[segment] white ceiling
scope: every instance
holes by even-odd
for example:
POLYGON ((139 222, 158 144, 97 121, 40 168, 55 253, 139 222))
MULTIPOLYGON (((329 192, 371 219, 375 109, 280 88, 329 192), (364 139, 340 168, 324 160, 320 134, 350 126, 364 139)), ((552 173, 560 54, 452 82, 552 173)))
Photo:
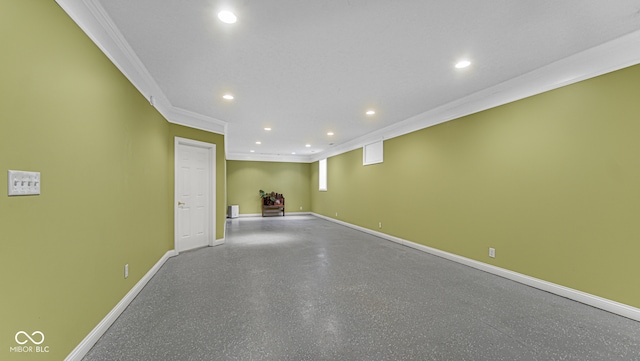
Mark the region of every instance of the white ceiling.
POLYGON ((146 97, 154 97, 157 106, 170 121, 225 133, 227 159, 308 161, 351 148, 375 138, 386 138, 619 68, 640 62, 640 0, 485 0, 409 1, 363 0, 325 1, 275 0, 250 1, 246 0, 57 0, 66 11, 123 71, 146 97), (233 25, 221 23, 215 15, 222 9, 231 9, 239 19, 233 25), (456 61, 467 58, 473 65, 461 70, 453 68, 456 61), (236 96, 232 102, 221 98, 226 92, 236 96), (367 109, 375 109, 375 116, 364 115, 367 109))

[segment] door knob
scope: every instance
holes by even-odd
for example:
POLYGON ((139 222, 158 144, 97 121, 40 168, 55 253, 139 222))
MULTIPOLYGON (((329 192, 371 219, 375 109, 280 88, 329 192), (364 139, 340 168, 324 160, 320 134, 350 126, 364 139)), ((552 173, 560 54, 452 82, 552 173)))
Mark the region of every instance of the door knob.
POLYGON ((178 206, 184 205, 185 203, 179 201, 178 204, 178 206))

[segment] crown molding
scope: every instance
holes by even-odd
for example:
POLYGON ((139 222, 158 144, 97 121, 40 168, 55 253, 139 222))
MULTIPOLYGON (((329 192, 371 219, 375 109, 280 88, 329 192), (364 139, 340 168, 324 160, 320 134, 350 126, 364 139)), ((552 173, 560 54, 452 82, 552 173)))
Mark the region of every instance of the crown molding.
POLYGON ((517 77, 482 90, 452 102, 443 105, 426 112, 344 143, 337 145, 330 149, 311 156, 311 162, 341 154, 359 148, 376 141, 390 139, 475 113, 585 80, 640 63, 640 31, 635 31, 624 36, 565 58, 517 77))
MULTIPOLYGON (((347 152, 377 141, 390 139, 422 129, 505 104, 601 75, 640 63, 640 31, 635 31, 619 38, 586 50, 514 78, 381 129, 335 146, 325 151, 311 155, 270 155, 226 153, 229 160, 241 160, 287 162, 313 162, 347 152)), ((227 122, 173 106, 144 66, 97 0, 55 0, 64 10, 132 83, 169 122, 194 128, 227 135, 227 122)))
POLYGON ((173 106, 116 26, 102 6, 95 0, 55 0, 59 5, 138 90, 169 122, 221 134, 226 134, 227 123, 220 120, 173 106))
POLYGON ((272 162, 301 163, 310 163, 314 161, 309 155, 280 155, 274 154, 270 155, 266 154, 257 154, 231 153, 227 153, 226 158, 227 160, 242 161, 249 161, 272 162))
POLYGON ((185 109, 172 106, 167 109, 160 109, 156 106, 160 112, 164 115, 167 120, 171 123, 182 125, 193 128, 225 135, 227 132, 228 125, 226 122, 210 117, 205 116, 185 109))

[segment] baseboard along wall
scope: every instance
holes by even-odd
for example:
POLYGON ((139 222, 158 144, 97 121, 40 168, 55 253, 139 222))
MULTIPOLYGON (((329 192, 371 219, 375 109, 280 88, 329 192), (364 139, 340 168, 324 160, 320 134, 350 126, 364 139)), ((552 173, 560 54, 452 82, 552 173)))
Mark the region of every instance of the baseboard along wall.
POLYGON ((156 263, 136 284, 121 300, 75 348, 65 359, 65 361, 81 361, 83 357, 87 354, 100 338, 110 327, 133 300, 149 281, 168 259, 176 255, 175 250, 169 250, 156 263))
MULTIPOLYGON (((549 282, 481 262, 426 246, 376 231, 311 212, 299 212, 291 215, 311 215, 323 219, 409 247, 462 264, 542 290, 637 321, 640 321, 640 309, 638 308, 549 282)), ((99 339, 108 329, 167 260, 177 254, 174 250, 170 250, 157 262, 106 316, 80 343, 65 359, 65 361, 81 361, 99 339)), ((225 238, 214 241, 211 246, 224 244, 226 236, 226 221, 225 224, 225 238)), ((250 215, 246 214, 239 217, 260 217, 261 214, 250 215)))
POLYGON ((485 263, 440 250, 426 246, 380 232, 355 225, 322 215, 316 213, 312 213, 314 216, 361 231, 402 245, 406 246, 443 258, 520 283, 576 301, 581 303, 607 311, 633 320, 640 321, 640 309, 635 307, 556 284, 485 263))

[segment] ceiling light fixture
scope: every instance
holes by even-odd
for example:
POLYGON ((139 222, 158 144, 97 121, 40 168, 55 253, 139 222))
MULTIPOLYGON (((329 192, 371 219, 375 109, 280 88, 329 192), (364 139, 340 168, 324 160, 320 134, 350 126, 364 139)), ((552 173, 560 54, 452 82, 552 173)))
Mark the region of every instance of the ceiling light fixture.
POLYGON ((255 144, 260 145, 261 143, 261 141, 256 141, 255 144))
POLYGON ((237 18, 235 14, 229 11, 222 11, 218 13, 218 18, 223 22, 228 24, 232 24, 236 22, 237 20, 237 18))
POLYGON ((234 98, 234 96, 230 94, 226 94, 222 96, 224 97, 223 98, 226 100, 233 100, 234 98))
POLYGON ((267 131, 271 131, 272 128, 268 127, 265 127, 264 130, 267 131))
POLYGON ((254 150, 250 150, 251 154, 252 153, 256 152, 254 150))
POLYGON ((327 135, 331 136, 335 134, 333 132, 329 132, 328 131, 327 135))
POLYGON ((471 65, 471 62, 467 60, 462 60, 455 64, 455 67, 459 69, 465 68, 471 65))
POLYGON ((294 155, 297 153, 295 152, 290 153, 293 155, 294 155))
POLYGON ((311 148, 311 144, 306 144, 305 147, 309 148, 310 146, 311 148))
POLYGON ((368 110, 366 113, 366 115, 374 115, 376 112, 373 110, 368 110))

